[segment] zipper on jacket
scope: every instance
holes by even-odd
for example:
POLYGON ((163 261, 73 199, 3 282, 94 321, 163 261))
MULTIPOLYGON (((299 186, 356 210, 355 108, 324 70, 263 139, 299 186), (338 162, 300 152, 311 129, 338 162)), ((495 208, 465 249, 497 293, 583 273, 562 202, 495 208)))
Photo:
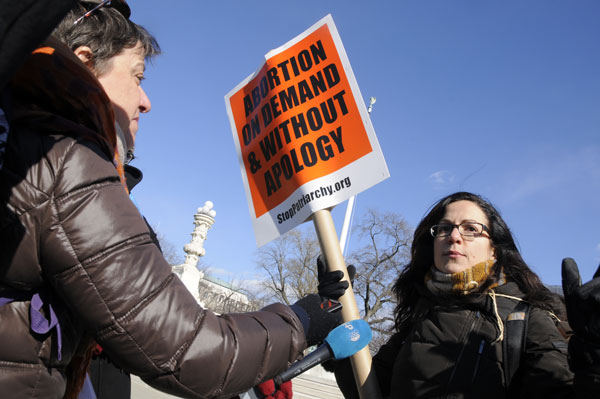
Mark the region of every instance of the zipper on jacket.
POLYGON ((478 351, 477 358, 475 364, 474 370, 471 383, 473 384, 477 373, 479 364, 481 359, 485 344, 485 340, 481 340, 480 345, 478 351))
POLYGON ((459 364, 464 352, 468 338, 471 334, 474 329, 475 325, 480 317, 480 313, 481 312, 477 311, 468 331, 466 333, 462 342, 462 347, 457 358, 453 369, 448 381, 446 385, 447 389, 449 387, 454 377, 459 364))

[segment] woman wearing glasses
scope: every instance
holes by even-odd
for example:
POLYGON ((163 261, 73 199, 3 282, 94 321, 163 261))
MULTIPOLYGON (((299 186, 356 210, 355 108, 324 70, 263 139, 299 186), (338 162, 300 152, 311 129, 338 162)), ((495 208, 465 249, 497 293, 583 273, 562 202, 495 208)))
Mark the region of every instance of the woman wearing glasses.
MULTIPOLYGON (((373 363, 384 397, 408 399, 415 398, 546 398, 575 398, 574 378, 567 361, 567 342, 558 319, 564 315, 564 307, 558 297, 550 292, 522 259, 509 229, 497 210, 480 196, 460 191, 441 199, 423 219, 415 230, 410 262, 399 276, 394 288, 397 301, 395 312, 395 335, 374 355, 373 363)), ((347 398, 358 397, 348 362, 335 365, 336 378, 347 398)))
MULTIPOLYGON (((0 97, 0 106, 6 113, 8 124, 1 123, 0 166, 0 396, 14 398, 77 398, 96 340, 111 359, 152 386, 182 397, 229 398, 284 370, 301 356, 306 346, 322 341, 339 320, 321 308, 318 295, 306 296, 290 307, 279 304, 270 305, 258 312, 218 316, 200 307, 154 245, 145 222, 127 195, 123 173, 126 152, 132 147, 141 113, 150 111, 150 103, 141 86, 146 58, 158 52, 155 40, 142 28, 129 20, 129 8, 123 0, 79 2, 55 30, 54 37, 38 47, 15 73, 0 97)), ((19 2, 13 2, 17 13, 27 8, 19 2)))

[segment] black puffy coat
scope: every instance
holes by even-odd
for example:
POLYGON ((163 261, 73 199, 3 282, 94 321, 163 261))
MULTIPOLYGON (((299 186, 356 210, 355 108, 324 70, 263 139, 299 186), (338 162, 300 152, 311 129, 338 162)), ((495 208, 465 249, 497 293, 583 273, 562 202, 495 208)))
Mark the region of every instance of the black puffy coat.
MULTIPOLYGON (((524 398, 531 399, 574 398, 573 375, 568 367, 566 342, 548 311, 537 308, 531 308, 526 336, 526 342, 519 366, 509 389, 506 388, 503 368, 502 343, 496 340, 500 332, 493 299, 488 295, 473 303, 451 304, 437 302, 434 296, 423 297, 418 304, 419 310, 423 310, 423 316, 406 330, 408 335, 395 334, 374 357, 372 362, 385 397, 406 399, 421 398, 478 398, 495 399, 524 398)), ((347 398, 357 397, 353 379, 346 364, 335 371, 339 384, 347 398)), ((523 297, 515 283, 510 282, 494 289, 497 293, 512 296, 523 297)))

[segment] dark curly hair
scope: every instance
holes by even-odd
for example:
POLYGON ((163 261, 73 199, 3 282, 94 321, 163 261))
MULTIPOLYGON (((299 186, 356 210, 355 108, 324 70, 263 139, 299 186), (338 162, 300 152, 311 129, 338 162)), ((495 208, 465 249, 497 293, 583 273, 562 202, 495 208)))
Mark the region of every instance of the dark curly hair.
POLYGON ((65 17, 55 29, 52 35, 65 44, 73 51, 82 46, 89 46, 93 55, 92 64, 93 70, 98 74, 103 73, 110 59, 126 48, 132 48, 141 43, 144 53, 144 58, 149 59, 161 52, 160 48, 156 40, 146 29, 130 20, 114 7, 106 6, 97 9, 88 17, 74 25, 75 20, 97 5, 97 2, 83 2, 78 3, 65 17))
POLYGON ((425 289, 424 279, 427 272, 434 263, 433 250, 433 238, 430 233, 430 228, 443 218, 447 207, 451 203, 464 200, 472 202, 479 206, 487 217, 489 232, 496 259, 496 262, 491 275, 475 294, 476 295, 486 291, 495 282, 499 279, 502 270, 508 281, 514 281, 525 295, 525 300, 535 306, 545 309, 556 311, 558 306, 557 297, 546 288, 538 277, 528 266, 523 259, 517 247, 509 229, 499 212, 490 202, 478 195, 467 192, 458 192, 447 196, 438 201, 421 221, 415 231, 411 248, 411 262, 404 267, 395 284, 393 290, 397 300, 397 305, 395 309, 395 327, 398 331, 401 326, 411 322, 415 317, 416 305, 421 292, 425 289))

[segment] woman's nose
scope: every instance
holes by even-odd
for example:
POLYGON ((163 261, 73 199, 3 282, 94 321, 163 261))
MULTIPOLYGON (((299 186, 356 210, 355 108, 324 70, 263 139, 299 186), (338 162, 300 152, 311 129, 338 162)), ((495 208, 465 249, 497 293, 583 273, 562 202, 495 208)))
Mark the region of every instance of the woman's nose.
POLYGON ((151 109, 151 103, 147 95, 141 86, 140 87, 140 92, 141 90, 140 97, 140 101, 139 108, 141 113, 146 113, 150 111, 151 109))
POLYGON ((459 242, 462 240, 462 236, 459 231, 458 226, 454 226, 449 236, 452 242, 459 242))

